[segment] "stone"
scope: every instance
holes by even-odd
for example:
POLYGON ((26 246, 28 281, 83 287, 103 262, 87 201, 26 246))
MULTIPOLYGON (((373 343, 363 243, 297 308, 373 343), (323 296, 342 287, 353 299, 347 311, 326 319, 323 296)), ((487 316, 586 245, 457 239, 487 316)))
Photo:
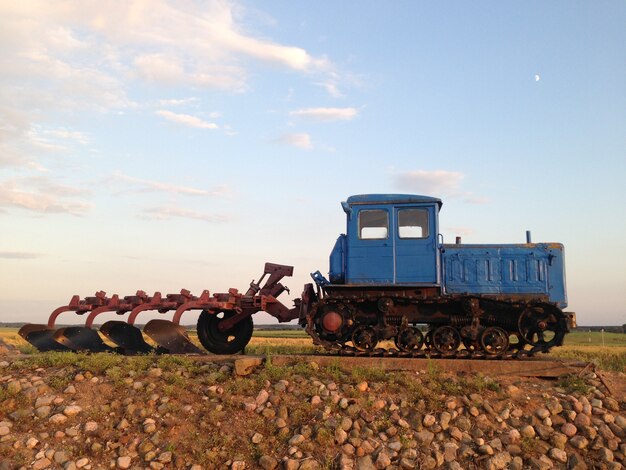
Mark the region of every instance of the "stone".
POLYGON ((511 455, 507 452, 500 452, 489 459, 488 464, 488 468, 491 470, 501 470, 506 469, 509 464, 511 463, 512 459, 511 455))
POLYGON ((445 442, 443 448, 444 446, 444 453, 443 451, 445 463, 446 462, 452 462, 456 460, 457 458, 457 451, 459 447, 456 443, 452 442, 445 442))
POLYGON ((366 381, 362 381, 356 385, 356 389, 361 392, 363 392, 367 391, 368 387, 368 383, 366 381))
POLYGON ((520 435, 526 438, 531 438, 535 437, 536 433, 535 429, 531 425, 527 425, 520 429, 520 435))
POLYGON ((298 470, 318 470, 320 467, 319 462, 318 462, 312 458, 310 458, 301 462, 299 468, 298 466, 298 470))
POLYGON ((1 425, 3 426, 0 426, 0 437, 7 436, 9 433, 10 435, 10 427, 5 425, 1 425))
POLYGON ((254 434, 251 439, 252 443, 254 444, 258 444, 263 441, 263 435, 259 433, 254 433, 254 434))
POLYGON ((436 420, 435 416, 434 416, 430 414, 426 414, 423 419, 423 424, 424 426, 429 427, 435 424, 436 420))
POLYGON ((554 447, 558 448, 556 449, 564 450, 568 439, 567 436, 561 433, 555 433, 550 437, 550 441, 554 447))
POLYGON ((15 380, 11 381, 7 384, 7 390, 10 395, 15 395, 21 391, 22 387, 19 381, 15 380))
POLYGON ((232 470, 244 470, 246 467, 246 462, 244 461, 233 461, 230 467, 231 469, 232 470))
POLYGON ((571 446, 578 449, 582 449, 586 448, 589 444, 589 441, 583 436, 578 435, 571 438, 569 442, 571 446))
POLYGON ((75 416, 81 412, 82 412, 82 408, 80 406, 74 405, 70 405, 63 408, 63 414, 69 417, 71 417, 75 416))
POLYGON ((574 424, 578 427, 580 428, 591 425, 591 419, 586 415, 582 413, 578 414, 574 420, 574 424))
POLYGON ((173 455, 171 451, 167 451, 165 452, 164 452, 159 455, 157 460, 162 463, 168 463, 172 462, 173 455))
POLYGON ((604 447, 599 450, 598 455, 601 460, 605 462, 612 462, 614 459, 614 455, 612 451, 609 449, 604 447))
POLYGON ((31 449, 35 448, 39 443, 39 442, 36 438, 32 437, 30 437, 26 442, 26 448, 31 449))
POLYGON ((298 469, 300 464, 299 464, 298 460, 290 459, 286 459, 288 460, 283 461, 283 469, 286 470, 296 470, 298 469))
POLYGON ((61 465, 69 461, 70 460, 66 452, 62 451, 56 451, 54 454, 53 458, 54 462, 61 465))
POLYGON ((84 457, 79 459, 76 462, 76 467, 78 468, 82 468, 86 466, 89 462, 89 459, 84 457))
POLYGON ((570 470, 587 470, 588 467, 584 461, 579 455, 575 453, 571 453, 569 456, 567 463, 567 469, 570 470))
POLYGON ((374 464, 370 455, 366 455, 361 457, 357 458, 356 465, 356 469, 359 470, 376 470, 376 466, 374 464))
POLYGON ((126 418, 122 418, 122 419, 118 424, 116 427, 116 429, 120 430, 124 430, 131 426, 130 425, 130 424, 126 418))
POLYGON ((268 401, 269 397, 269 393, 264 389, 262 389, 258 394, 255 400, 257 407, 263 405, 268 401))
POLYGON ((236 375, 241 376, 246 376, 252 373, 254 369, 262 364, 262 359, 258 358, 239 358, 234 361, 235 371, 236 375))
POLYGON ((341 427, 337 427, 335 430, 335 442, 340 445, 342 445, 347 439, 348 435, 345 430, 341 427))
POLYGON ((538 418, 542 420, 543 420, 550 416, 551 414, 549 410, 545 408, 538 408, 535 413, 538 418))
POLYGON ((48 458, 44 457, 37 459, 34 463, 33 463, 31 468, 34 470, 42 470, 52 465, 52 463, 48 458))
POLYGON ((483 455, 494 455, 494 451, 492 447, 491 446, 487 444, 482 444, 484 445, 480 445, 478 449, 478 452, 483 455))
POLYGON ((433 440, 435 435, 431 432, 427 430, 423 430, 416 433, 415 434, 415 439, 422 445, 426 447, 430 445, 433 440))
POLYGON ((277 459, 271 456, 267 455, 262 455, 259 460, 258 463, 261 468, 265 470, 273 470, 278 466, 278 462, 277 459))
POLYGON ((296 446, 303 443, 306 439, 302 434, 295 434, 289 441, 289 445, 292 446, 296 446))
POLYGON ((558 448, 554 448, 550 449, 549 454, 548 454, 550 458, 558 462, 562 463, 566 463, 568 458, 566 452, 562 449, 558 448))
POLYGON ((530 458, 530 465, 531 469, 544 470, 548 470, 554 467, 554 465, 550 459, 546 455, 542 455, 538 458, 530 458))
POLYGON ((62 424, 68 420, 67 416, 63 414, 58 413, 53 415, 49 418, 49 422, 53 424, 62 424))
POLYGON ((130 456, 120 456, 122 457, 118 457, 116 462, 117 468, 123 469, 127 469, 130 468, 131 462, 132 460, 130 456))
POLYGON ((577 429, 575 425, 571 423, 566 423, 561 426, 561 432, 568 437, 572 437, 577 433, 577 429))
POLYGON ((387 452, 383 448, 378 454, 378 455, 374 464, 375 465, 377 469, 383 470, 387 468, 391 465, 391 459, 387 452))

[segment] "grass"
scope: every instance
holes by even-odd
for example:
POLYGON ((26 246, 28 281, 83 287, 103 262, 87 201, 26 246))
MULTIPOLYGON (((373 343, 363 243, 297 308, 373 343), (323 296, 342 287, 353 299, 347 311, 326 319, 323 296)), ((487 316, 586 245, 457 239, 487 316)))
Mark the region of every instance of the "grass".
MULTIPOLYGON (((565 336, 564 346, 555 348, 548 355, 555 358, 572 359, 594 363, 601 369, 605 370, 626 372, 626 334, 579 331, 575 331, 565 336)), ((252 338, 246 349, 246 353, 253 355, 276 354, 315 354, 325 351, 321 347, 313 345, 311 340, 304 330, 255 330, 252 338)), ((23 341, 19 336, 16 328, 0 328, 0 339, 9 346, 17 348, 21 353, 34 353, 35 349, 23 341)), ((159 356, 161 364, 157 367, 174 368, 187 359, 183 357, 159 356)), ((91 367, 112 367, 116 365, 123 368, 125 361, 116 363, 117 359, 110 359, 111 363, 98 365, 89 363, 88 355, 83 355, 78 359, 91 367)), ((67 361, 67 365, 73 365, 77 359, 75 354, 64 359, 54 356, 45 356, 42 360, 42 367, 45 361, 54 361, 58 362, 67 361)), ((195 331, 191 330, 188 333, 192 342, 200 346, 195 331)), ((363 371, 355 369, 353 375, 363 375, 363 371)), ((186 362, 184 367, 191 367, 186 362)), ((434 363, 431 367, 438 367, 434 363)))

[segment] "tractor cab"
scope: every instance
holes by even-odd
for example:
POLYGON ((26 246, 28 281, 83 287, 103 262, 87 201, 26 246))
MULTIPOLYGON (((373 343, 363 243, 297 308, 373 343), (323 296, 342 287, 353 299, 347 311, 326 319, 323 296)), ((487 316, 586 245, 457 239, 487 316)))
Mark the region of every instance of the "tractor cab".
POLYGON ((341 204, 347 216, 347 225, 346 234, 340 235, 330 255, 330 269, 329 276, 331 284, 364 285, 438 285, 440 278, 440 265, 437 247, 438 231, 438 214, 442 203, 440 199, 418 195, 373 194, 352 196, 341 204))

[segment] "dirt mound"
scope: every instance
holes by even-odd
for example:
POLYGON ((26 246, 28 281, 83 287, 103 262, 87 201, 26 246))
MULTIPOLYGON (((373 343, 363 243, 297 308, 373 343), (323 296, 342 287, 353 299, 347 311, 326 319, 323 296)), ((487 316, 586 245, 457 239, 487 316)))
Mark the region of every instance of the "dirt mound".
POLYGON ((93 469, 106 468, 232 468, 296 469, 337 468, 367 470, 389 468, 485 468, 489 469, 556 468, 622 468, 626 461, 626 396, 613 396, 596 374, 588 370, 584 377, 571 376, 558 381, 510 378, 495 380, 480 375, 448 374, 438 369, 409 373, 356 368, 347 374, 335 367, 322 368, 309 363, 282 367, 268 364, 243 377, 235 375, 233 364, 198 363, 184 357, 126 357, 104 354, 89 355, 51 353, 0 361, 0 469, 25 468, 93 469))

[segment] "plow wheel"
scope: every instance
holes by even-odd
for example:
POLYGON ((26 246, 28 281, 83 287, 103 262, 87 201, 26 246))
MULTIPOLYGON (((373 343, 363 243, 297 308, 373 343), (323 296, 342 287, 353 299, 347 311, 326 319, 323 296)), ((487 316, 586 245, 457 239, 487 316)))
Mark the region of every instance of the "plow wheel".
POLYGON ((441 326, 433 331, 431 340, 433 349, 441 353, 449 353, 457 350, 461 343, 461 338, 459 332, 454 327, 448 326, 441 326))
POLYGON ((554 346, 562 345, 565 330, 556 314, 548 312, 527 309, 522 312, 519 318, 518 324, 521 337, 525 342, 545 352, 554 346))
POLYGON ((418 328, 414 327, 407 327, 401 329, 398 334, 394 339, 395 344, 397 348, 401 351, 406 352, 411 352, 419 350, 423 346, 424 342, 424 338, 421 332, 418 328))
POLYGON ((357 350, 366 352, 373 351, 378 341, 376 333, 372 327, 362 325, 356 328, 353 333, 351 338, 354 346, 357 350))
POLYGON ((489 355, 496 356, 502 355, 508 350, 509 344, 509 335, 504 329, 497 327, 488 327, 483 332, 480 339, 480 344, 484 352, 489 355))
POLYGON ((253 322, 251 316, 240 321, 228 330, 222 331, 217 327, 222 320, 235 316, 235 312, 220 312, 213 314, 205 310, 201 314, 198 321, 197 326, 198 337, 203 346, 209 351, 215 354, 234 354, 243 350, 250 340, 253 332, 253 322))

